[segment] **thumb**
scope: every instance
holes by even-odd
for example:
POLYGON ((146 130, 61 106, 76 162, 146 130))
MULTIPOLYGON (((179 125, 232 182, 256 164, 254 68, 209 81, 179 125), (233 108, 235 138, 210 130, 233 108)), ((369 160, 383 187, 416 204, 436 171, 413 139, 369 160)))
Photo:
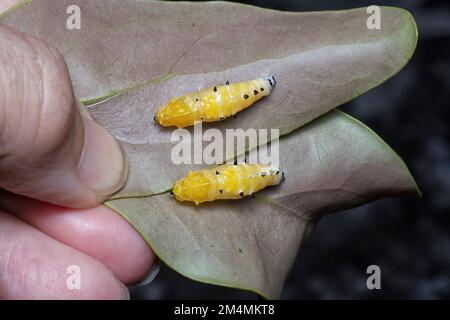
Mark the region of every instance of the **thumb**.
POLYGON ((6 189, 12 192, 67 207, 87 207, 99 204, 123 185, 127 175, 127 160, 116 140, 104 129, 92 120, 80 113, 80 105, 74 96, 67 67, 62 56, 40 40, 0 25, 0 188, 6 189))

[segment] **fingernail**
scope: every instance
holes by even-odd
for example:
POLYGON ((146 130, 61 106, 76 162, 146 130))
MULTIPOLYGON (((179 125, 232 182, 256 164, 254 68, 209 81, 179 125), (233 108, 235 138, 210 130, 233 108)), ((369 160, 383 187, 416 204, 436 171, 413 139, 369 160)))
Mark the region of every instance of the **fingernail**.
POLYGON ((79 167, 79 174, 81 179, 86 186, 95 192, 99 194, 99 197, 104 197, 110 195, 121 188, 125 182, 128 171, 128 163, 127 158, 116 140, 102 127, 92 120, 82 116, 84 127, 85 137, 84 148, 79 167))
POLYGON ((123 300, 130 300, 130 294, 128 289, 125 285, 118 281, 118 283, 121 289, 121 294, 120 299, 123 300))
POLYGON ((159 260, 156 260, 153 265, 150 271, 149 272, 140 282, 135 285, 138 286, 145 286, 152 282, 157 276, 159 274, 160 268, 160 264, 159 260))

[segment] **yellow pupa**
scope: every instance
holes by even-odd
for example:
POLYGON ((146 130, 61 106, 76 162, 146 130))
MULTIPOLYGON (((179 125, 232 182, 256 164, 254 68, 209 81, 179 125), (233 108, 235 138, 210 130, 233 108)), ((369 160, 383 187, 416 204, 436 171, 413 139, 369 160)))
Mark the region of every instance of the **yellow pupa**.
POLYGON ((277 185, 284 180, 284 173, 280 171, 277 167, 269 165, 240 163, 242 164, 227 164, 214 168, 191 172, 186 177, 176 182, 172 190, 172 193, 178 201, 191 201, 198 205, 204 202, 212 201, 220 199, 240 199, 246 196, 253 196, 254 193, 267 187, 268 186, 277 185))
POLYGON ((269 95, 276 82, 274 76, 265 77, 231 84, 227 81, 225 85, 207 88, 200 91, 171 99, 165 106, 161 107, 153 119, 163 127, 174 126, 181 128, 194 125, 196 121, 209 122, 221 121, 243 110, 262 98, 269 95))

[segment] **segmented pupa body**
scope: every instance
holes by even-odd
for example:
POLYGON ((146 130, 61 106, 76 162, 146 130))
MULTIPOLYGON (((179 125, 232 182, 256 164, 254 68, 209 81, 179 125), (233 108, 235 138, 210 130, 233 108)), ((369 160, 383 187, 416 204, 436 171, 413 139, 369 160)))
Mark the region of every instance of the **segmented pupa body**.
POLYGON ((165 127, 170 126, 174 126, 181 128, 194 125, 196 121, 210 122, 221 121, 243 110, 262 98, 269 95, 276 82, 272 75, 262 78, 229 84, 228 80, 225 85, 212 87, 193 93, 171 99, 168 103, 159 110, 154 118, 159 124, 165 127))
POLYGON ((220 199, 239 199, 249 195, 253 196, 254 193, 269 186, 277 185, 284 180, 284 174, 276 166, 257 164, 249 164, 244 163, 240 164, 227 164, 214 168, 191 172, 186 177, 176 182, 172 190, 173 194, 178 201, 191 201, 198 205, 204 202, 212 201, 220 199))

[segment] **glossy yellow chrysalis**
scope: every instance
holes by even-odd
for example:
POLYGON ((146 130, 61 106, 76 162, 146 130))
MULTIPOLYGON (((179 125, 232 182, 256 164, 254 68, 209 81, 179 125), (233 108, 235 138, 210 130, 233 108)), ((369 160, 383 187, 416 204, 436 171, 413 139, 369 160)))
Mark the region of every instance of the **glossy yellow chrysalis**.
POLYGON ((233 165, 227 164, 211 169, 206 169, 194 172, 190 171, 188 176, 176 182, 172 190, 173 194, 178 201, 191 201, 198 205, 203 202, 212 201, 219 199, 239 199, 249 195, 252 196, 256 192, 268 186, 277 185, 284 180, 284 173, 280 172, 278 168, 270 165, 250 164, 241 163, 233 165))
POLYGON ((163 126, 174 126, 181 128, 194 125, 195 121, 211 122, 220 121, 232 116, 246 108, 265 96, 269 95, 276 82, 273 76, 235 83, 231 84, 227 81, 225 85, 212 87, 193 93, 171 99, 168 103, 159 110, 153 119, 163 126))

